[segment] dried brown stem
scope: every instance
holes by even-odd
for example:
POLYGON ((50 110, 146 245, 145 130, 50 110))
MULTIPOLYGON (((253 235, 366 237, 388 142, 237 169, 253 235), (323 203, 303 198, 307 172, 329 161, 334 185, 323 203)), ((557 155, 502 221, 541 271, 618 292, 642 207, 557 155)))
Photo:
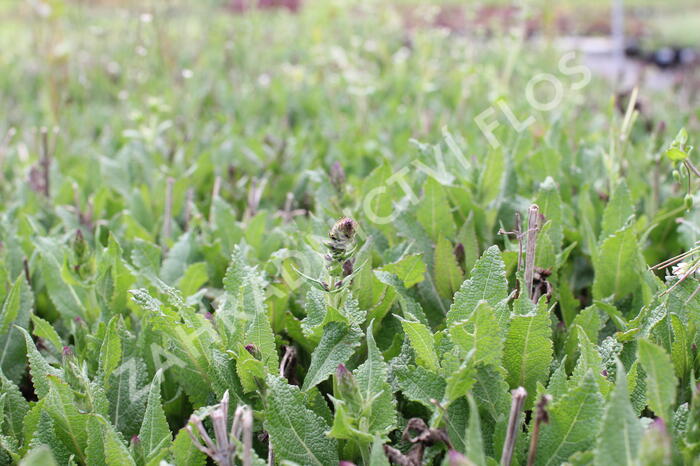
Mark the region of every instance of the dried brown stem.
POLYGON ((549 415, 546 409, 547 404, 551 402, 552 396, 544 394, 539 400, 536 407, 536 415, 530 443, 527 462, 527 466, 533 466, 535 462, 540 429, 541 424, 549 422, 549 415))
POLYGON ((501 466, 510 466, 512 459, 519 426, 520 414, 522 410, 527 393, 523 387, 519 387, 512 391, 512 401, 505 441, 502 452, 501 461, 501 466))

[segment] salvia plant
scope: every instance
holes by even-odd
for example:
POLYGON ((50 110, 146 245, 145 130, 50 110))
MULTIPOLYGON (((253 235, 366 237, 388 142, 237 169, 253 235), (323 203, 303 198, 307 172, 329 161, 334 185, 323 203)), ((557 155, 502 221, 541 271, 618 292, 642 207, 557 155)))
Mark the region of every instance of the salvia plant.
POLYGON ((579 76, 559 72, 555 49, 532 48, 518 31, 461 30, 447 33, 434 9, 421 10, 419 23, 400 2, 310 2, 299 10, 232 12, 221 2, 174 2, 162 8, 61 1, 0 4, 0 101, 4 102, 0 125, 0 464, 44 465, 451 465, 697 465, 700 460, 700 214, 698 210, 697 102, 640 87, 625 103, 595 76, 585 87, 574 86, 579 76), (532 77, 544 71, 560 78, 567 93, 554 111, 534 110, 523 91, 532 77), (502 116, 486 135, 474 119, 489 108, 535 122, 521 131, 502 116))

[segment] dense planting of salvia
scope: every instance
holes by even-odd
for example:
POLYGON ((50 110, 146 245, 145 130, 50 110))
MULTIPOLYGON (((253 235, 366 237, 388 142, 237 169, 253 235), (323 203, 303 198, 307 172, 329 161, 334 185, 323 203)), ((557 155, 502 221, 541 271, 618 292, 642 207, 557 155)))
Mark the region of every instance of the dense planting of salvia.
POLYGON ((413 465, 562 464, 630 465, 696 464, 700 455, 700 393, 698 389, 700 326, 698 211, 691 204, 698 185, 690 146, 700 133, 692 102, 640 90, 641 112, 627 113, 603 81, 571 89, 582 76, 559 74, 555 49, 516 53, 523 46, 518 30, 492 36, 407 25, 402 9, 366 1, 348 9, 337 2, 314 2, 296 15, 266 11, 232 15, 208 2, 194 2, 148 13, 54 2, 48 11, 11 3, 0 5, 0 102, 0 369, 0 463, 5 464, 302 464, 413 465), (533 110, 523 95, 528 80, 542 70, 559 76, 567 91, 559 107, 547 112, 533 110), (473 119, 500 100, 522 120, 532 113, 536 123, 518 133, 501 117, 495 149, 473 119))

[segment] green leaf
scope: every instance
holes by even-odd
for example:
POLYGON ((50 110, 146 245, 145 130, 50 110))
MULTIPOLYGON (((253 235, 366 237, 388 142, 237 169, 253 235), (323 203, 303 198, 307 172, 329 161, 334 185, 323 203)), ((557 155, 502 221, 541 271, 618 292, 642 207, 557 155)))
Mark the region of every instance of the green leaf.
POLYGON ((63 371, 50 366, 37 349, 31 337, 27 331, 20 327, 15 327, 21 331, 25 339, 27 350, 27 358, 29 362, 33 385, 38 398, 42 398, 48 394, 50 387, 48 377, 50 376, 63 377, 63 371))
POLYGON ((63 347, 59 336, 55 329, 50 323, 36 315, 31 315, 31 319, 34 325, 33 332, 38 338, 42 338, 51 343, 55 350, 60 352, 63 347))
POLYGON ((419 203, 416 213, 417 220, 425 229, 432 239, 436 240, 441 234, 452 238, 456 232, 456 227, 451 212, 450 205, 444 190, 440 184, 432 177, 427 178, 423 188, 424 194, 423 198, 419 203))
POLYGON ((679 317, 675 314, 669 314, 674 338, 671 348, 671 357, 674 367, 676 375, 680 381, 685 378, 688 371, 692 366, 691 344, 688 340, 686 328, 679 317))
POLYGON ((20 439, 22 436, 24 418, 29 410, 29 405, 17 386, 10 380, 0 373, 0 392, 4 398, 4 419, 0 424, 3 433, 6 433, 16 439, 20 439))
POLYGON ((399 386, 405 397, 411 400, 419 402, 432 409, 434 406, 431 400, 442 400, 445 394, 446 384, 444 379, 436 374, 425 369, 419 366, 401 366, 394 368, 393 372, 399 386))
POLYGON ((470 279, 463 282, 459 290, 454 296, 454 301, 447 315, 447 323, 448 327, 454 323, 468 318, 477 306, 479 302, 483 300, 493 307, 497 306, 499 302, 508 297, 508 291, 505 270, 505 265, 502 260, 500 252, 497 246, 492 246, 484 252, 482 256, 476 263, 471 272, 470 279))
POLYGON ((106 395, 109 401, 110 418, 115 427, 128 438, 137 434, 141 425, 146 404, 148 391, 147 382, 147 366, 141 358, 131 357, 125 361, 111 374, 106 395))
MULTIPOLYGON (((503 366, 508 374, 507 381, 512 389, 522 385, 530 395, 536 393, 537 382, 544 383, 548 378, 553 352, 553 346, 551 335, 550 319, 547 309, 545 300, 541 299, 536 314, 524 315, 513 315, 505 342, 503 360, 503 366)), ((526 402, 526 410, 532 405, 532 397, 527 397, 526 402)))
POLYGON ((367 357, 364 363, 357 368, 354 373, 361 398, 370 409, 367 432, 372 435, 385 435, 395 426, 396 414, 395 402, 391 388, 387 381, 388 367, 375 343, 374 337, 371 331, 372 325, 370 323, 367 333, 367 357))
POLYGON ((467 431, 466 430, 465 455, 477 466, 486 466, 487 463, 485 455, 481 430, 481 425, 478 407, 472 395, 468 395, 469 409, 469 421, 467 431))
POLYGON ((548 176, 540 185, 537 197, 535 203, 540 207, 540 212, 551 225, 547 233, 556 252, 560 251, 563 243, 563 227, 562 202, 557 185, 552 177, 548 176))
POLYGON ((104 380, 108 380, 113 371, 119 366, 122 356, 122 349, 120 331, 120 316, 114 316, 108 323, 105 335, 100 350, 99 366, 103 376, 104 380))
POLYGON ((85 460, 85 455, 84 451, 87 445, 87 425, 89 415, 78 410, 73 393, 69 385, 61 381, 53 376, 49 376, 50 389, 46 397, 46 410, 51 416, 53 420, 58 438, 81 460, 85 460))
POLYGON ((205 466, 208 457, 195 447, 190 436, 187 432, 185 428, 181 428, 175 438, 171 447, 172 456, 176 465, 199 466, 205 466))
POLYGON ((409 288, 418 283, 422 282, 425 278, 426 266, 422 259, 422 254, 413 254, 404 257, 399 261, 384 265, 380 270, 383 270, 397 275, 399 279, 403 282, 405 288, 409 288))
POLYGON ((430 370, 435 371, 439 370, 439 363, 434 344, 434 338, 429 328, 425 325, 416 321, 407 320, 399 316, 396 316, 401 322, 403 328, 416 354, 417 363, 430 370))
POLYGON ((670 357, 663 348, 645 339, 638 340, 638 357, 647 375, 647 394, 648 406, 658 416, 670 423, 671 417, 671 406, 675 403, 677 381, 674 372, 673 366, 670 357))
POLYGON ((267 381, 268 388, 265 430, 269 433, 272 446, 278 461, 291 461, 305 465, 329 465, 338 463, 337 443, 335 439, 328 438, 325 434, 329 427, 323 419, 304 406, 303 396, 298 387, 289 385, 283 378, 268 374, 267 381))
POLYGON ((22 288, 24 281, 23 275, 20 275, 11 288, 0 311, 0 334, 6 333, 11 324, 14 322, 18 315, 21 307, 21 300, 22 288))
POLYGON ((628 221, 634 214, 634 207, 630 193, 624 180, 622 180, 617 186, 604 210, 601 227, 602 227, 600 238, 603 240, 624 227, 628 221))
POLYGON ((578 387, 572 389, 565 395, 554 401, 549 409, 549 423, 542 426, 537 453, 536 465, 557 465, 561 464, 576 452, 588 450, 593 444, 603 412, 603 399, 593 375, 589 372, 578 387))
POLYGON ((40 445, 31 450, 19 463, 20 466, 58 466, 58 465, 50 449, 47 445, 40 445))
POLYGON ((302 390, 307 391, 326 379, 331 374, 335 371, 338 365, 346 362, 352 355, 360 344, 362 333, 357 327, 352 327, 340 322, 331 322, 325 325, 322 338, 318 345, 312 354, 311 360, 307 374, 305 378, 302 390))
POLYGON ((487 364, 500 365, 501 358, 503 353, 503 339, 501 335, 501 330, 493 310, 485 300, 479 303, 476 309, 466 321, 454 323, 449 330, 451 340, 468 352, 475 349, 474 360, 475 364, 482 363, 487 364))
POLYGON ((596 299, 603 299, 610 296, 620 299, 632 292, 639 286, 638 247, 637 240, 631 227, 618 231, 603 241, 594 264, 595 274, 593 288, 593 294, 596 299))
POLYGON ((642 433, 642 428, 639 420, 630 402, 625 371, 622 363, 617 360, 617 374, 615 387, 606 406, 602 421, 601 429, 597 437, 597 442, 595 450, 595 464, 602 466, 611 464, 632 466, 636 465, 642 433))
POLYGON ((452 243, 440 234, 437 240, 434 259, 435 284, 440 295, 447 299, 451 299, 453 295, 459 288, 463 280, 463 274, 454 253, 452 243))
POLYGON ((146 409, 143 415, 143 422, 139 432, 139 436, 147 463, 162 454, 164 450, 170 446, 172 439, 171 433, 161 404, 161 399, 160 390, 162 379, 162 369, 159 369, 154 376, 148 395, 146 409))

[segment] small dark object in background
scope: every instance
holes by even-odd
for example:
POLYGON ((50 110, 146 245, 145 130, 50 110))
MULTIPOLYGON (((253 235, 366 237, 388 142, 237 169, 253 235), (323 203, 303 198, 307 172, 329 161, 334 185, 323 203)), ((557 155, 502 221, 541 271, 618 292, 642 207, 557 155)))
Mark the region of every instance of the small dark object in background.
POLYGON ((298 12, 302 5, 302 0, 230 0, 229 5, 229 9, 238 13, 242 13, 252 8, 265 9, 272 9, 285 8, 294 13, 298 12))

